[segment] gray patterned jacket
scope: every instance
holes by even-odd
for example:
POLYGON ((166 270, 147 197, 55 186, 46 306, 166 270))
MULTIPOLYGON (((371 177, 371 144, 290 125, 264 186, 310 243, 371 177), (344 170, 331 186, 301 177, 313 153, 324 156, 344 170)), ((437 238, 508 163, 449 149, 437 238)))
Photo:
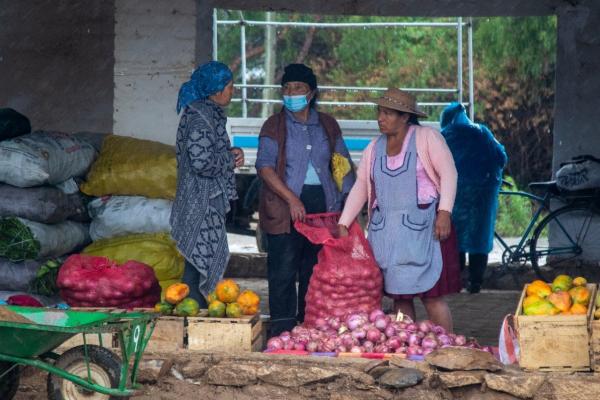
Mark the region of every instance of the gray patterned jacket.
POLYGON ((171 217, 172 235, 180 251, 189 262, 194 265, 201 275, 199 289, 202 294, 207 295, 221 278, 229 258, 225 225, 225 217, 229 209, 229 201, 237 198, 234 174, 234 158, 230 151, 231 145, 225 128, 226 118, 222 109, 212 101, 206 99, 196 101, 184 109, 177 132, 176 149, 178 168, 177 190, 171 217))

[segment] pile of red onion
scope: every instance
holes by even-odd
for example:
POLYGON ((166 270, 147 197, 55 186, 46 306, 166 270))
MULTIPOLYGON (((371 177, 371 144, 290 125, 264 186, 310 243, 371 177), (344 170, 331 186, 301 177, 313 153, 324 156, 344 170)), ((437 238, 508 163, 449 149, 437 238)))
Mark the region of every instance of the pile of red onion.
POLYGON ((369 313, 352 313, 341 319, 337 317, 319 318, 315 321, 315 327, 296 326, 291 332, 283 332, 279 336, 270 338, 267 344, 267 350, 297 350, 310 352, 397 353, 409 356, 425 355, 439 348, 458 346, 480 349, 492 353, 491 347, 485 346, 481 348, 474 339, 467 340, 466 336, 447 333, 443 327, 435 325, 430 321, 412 322, 407 316, 401 321, 395 321, 392 316, 386 314, 381 310, 375 310, 369 313))

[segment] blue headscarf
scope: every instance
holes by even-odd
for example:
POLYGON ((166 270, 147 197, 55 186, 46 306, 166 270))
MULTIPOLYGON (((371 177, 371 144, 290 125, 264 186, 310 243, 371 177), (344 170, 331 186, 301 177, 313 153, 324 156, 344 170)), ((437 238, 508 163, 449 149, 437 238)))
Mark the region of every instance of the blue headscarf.
POLYGON ((452 102, 444 109, 441 115, 440 120, 440 124, 442 129, 451 124, 458 124, 471 125, 472 123, 468 117, 466 111, 465 107, 461 104, 457 102, 452 102))
POLYGON ((190 80, 181 85, 179 92, 177 107, 178 114, 181 109, 193 102, 200 99, 204 99, 218 92, 222 91, 225 87, 233 78, 232 72, 227 65, 217 61, 211 61, 201 65, 192 74, 190 80))

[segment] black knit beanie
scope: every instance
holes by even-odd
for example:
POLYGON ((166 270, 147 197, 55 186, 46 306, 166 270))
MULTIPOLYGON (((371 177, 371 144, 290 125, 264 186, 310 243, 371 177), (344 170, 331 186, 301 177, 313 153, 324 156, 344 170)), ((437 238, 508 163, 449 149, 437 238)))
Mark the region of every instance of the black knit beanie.
POLYGON ((303 82, 309 85, 312 91, 317 88, 317 80, 314 74, 312 69, 303 64, 290 64, 284 68, 284 74, 281 81, 282 86, 289 82, 303 82))

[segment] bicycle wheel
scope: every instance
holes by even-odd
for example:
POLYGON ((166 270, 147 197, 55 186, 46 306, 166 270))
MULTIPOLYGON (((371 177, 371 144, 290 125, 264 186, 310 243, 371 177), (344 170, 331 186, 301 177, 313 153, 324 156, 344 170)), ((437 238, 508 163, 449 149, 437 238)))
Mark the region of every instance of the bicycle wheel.
POLYGON ((534 232, 530 244, 530 255, 532 266, 539 278, 547 281, 553 277, 553 270, 570 267, 579 262, 576 258, 582 254, 585 248, 589 246, 593 239, 593 235, 589 234, 594 221, 599 222, 598 216, 590 207, 583 205, 569 205, 558 209, 550 213, 539 223, 534 232))

